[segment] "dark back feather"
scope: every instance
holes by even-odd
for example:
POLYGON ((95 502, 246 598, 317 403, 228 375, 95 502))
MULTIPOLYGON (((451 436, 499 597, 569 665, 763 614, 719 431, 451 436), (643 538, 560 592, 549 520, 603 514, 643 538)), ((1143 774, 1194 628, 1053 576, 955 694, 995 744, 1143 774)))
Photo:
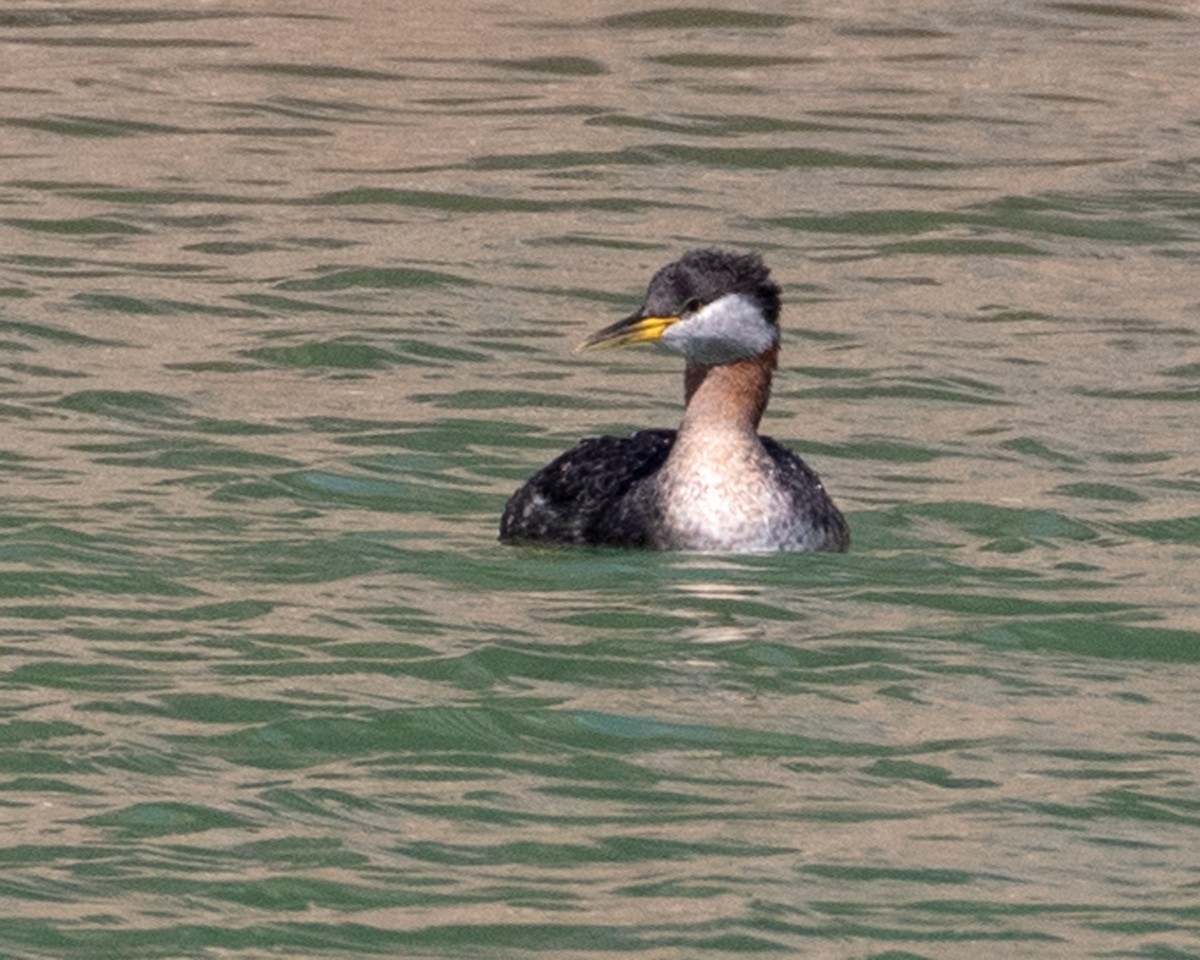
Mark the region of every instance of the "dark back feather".
POLYGON ((508 500, 501 519, 500 540, 511 543, 534 542, 645 547, 648 533, 654 529, 653 519, 656 507, 650 484, 638 485, 660 471, 677 437, 675 430, 644 430, 623 438, 607 436, 587 438, 542 468, 508 500))
POLYGON ((850 542, 849 528, 843 516, 827 494, 817 473, 797 455, 770 437, 762 436, 760 440, 772 461, 780 483, 791 491, 794 512, 814 531, 814 549, 838 552, 849 550, 850 542))

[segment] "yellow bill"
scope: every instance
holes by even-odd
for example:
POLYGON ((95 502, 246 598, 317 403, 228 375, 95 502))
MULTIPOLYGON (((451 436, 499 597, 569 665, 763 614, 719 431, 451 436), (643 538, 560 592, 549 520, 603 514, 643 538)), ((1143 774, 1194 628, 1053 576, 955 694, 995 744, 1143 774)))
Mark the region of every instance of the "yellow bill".
POLYGON ((633 314, 591 335, 576 348, 577 352, 595 349, 604 349, 642 342, 659 340, 667 328, 680 320, 678 316, 644 316, 633 314))

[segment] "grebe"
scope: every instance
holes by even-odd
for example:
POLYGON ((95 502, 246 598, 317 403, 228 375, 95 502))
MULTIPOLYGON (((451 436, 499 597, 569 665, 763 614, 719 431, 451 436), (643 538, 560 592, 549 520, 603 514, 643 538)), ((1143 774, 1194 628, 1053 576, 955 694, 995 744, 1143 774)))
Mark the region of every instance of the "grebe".
POLYGON ((768 401, 779 345, 780 291, 759 256, 704 249, 692 251, 654 273, 639 311, 595 333, 579 346, 580 351, 656 340, 684 355, 686 408, 679 430, 644 430, 628 436, 587 438, 540 470, 509 499, 500 522, 500 540, 510 543, 542 543, 720 551, 843 551, 849 547, 849 528, 813 470, 787 449, 756 431, 768 401))

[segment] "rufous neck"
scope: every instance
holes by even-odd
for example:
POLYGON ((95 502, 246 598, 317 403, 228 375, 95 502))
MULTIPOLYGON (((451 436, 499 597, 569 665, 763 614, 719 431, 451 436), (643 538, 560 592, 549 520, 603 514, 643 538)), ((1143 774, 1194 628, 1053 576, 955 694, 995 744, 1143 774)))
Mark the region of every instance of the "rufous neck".
POLYGON ((755 433, 768 403, 773 371, 777 364, 778 347, 773 347, 759 355, 730 363, 718 365, 688 364, 685 374, 685 394, 687 406, 681 430, 723 427, 755 433))

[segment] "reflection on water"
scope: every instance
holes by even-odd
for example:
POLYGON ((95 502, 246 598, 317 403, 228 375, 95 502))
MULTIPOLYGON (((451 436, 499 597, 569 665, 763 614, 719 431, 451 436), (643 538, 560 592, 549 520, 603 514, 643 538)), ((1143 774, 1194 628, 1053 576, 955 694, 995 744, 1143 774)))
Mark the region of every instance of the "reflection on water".
POLYGON ((640 7, 609 2, 562 14, 531 4, 400 9, 386 5, 28 7, 1 13, 5 129, 0 297, 0 647, 5 655, 0 953, 11 957, 276 956, 726 956, 754 952, 887 956, 1194 956, 1200 618, 1197 614, 1197 203, 1194 186, 1198 19, 1181 5, 1078 3, 793 7, 640 7), (493 539, 503 499, 529 472, 582 434, 674 424, 682 402, 676 361, 648 350, 604 358, 570 353, 579 337, 634 306, 653 267, 707 242, 761 250, 785 287, 785 354, 765 429, 800 450, 834 489, 855 530, 855 552, 839 557, 662 555, 501 548, 493 539))

